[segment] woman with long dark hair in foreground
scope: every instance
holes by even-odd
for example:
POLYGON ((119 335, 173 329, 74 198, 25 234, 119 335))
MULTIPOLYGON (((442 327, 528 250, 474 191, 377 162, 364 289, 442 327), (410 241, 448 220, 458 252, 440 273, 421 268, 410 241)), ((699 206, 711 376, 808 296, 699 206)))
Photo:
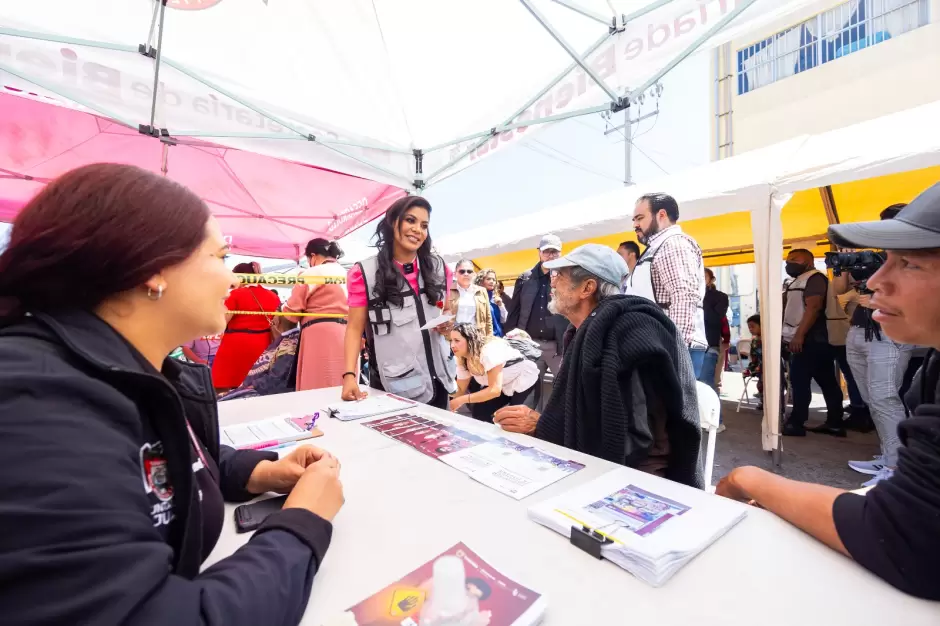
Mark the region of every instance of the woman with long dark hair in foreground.
POLYGON ((189 190, 165 178, 131 166, 102 164, 77 169, 52 182, 23 209, 14 223, 7 249, 0 256, 0 580, 0 603, 6 623, 295 625, 304 613, 313 578, 330 542, 331 520, 343 503, 338 461, 325 451, 305 445, 279 460, 276 452, 237 451, 220 444, 217 409, 208 367, 166 358, 173 349, 197 337, 219 334, 226 322, 225 298, 236 279, 223 262, 229 248, 206 205, 189 190), (243 501, 271 490, 289 494, 282 510, 268 517, 244 547, 200 573, 223 528, 224 500, 243 501))
POLYGON ((445 336, 450 326, 445 324, 434 330, 421 330, 422 326, 436 319, 447 309, 446 294, 453 277, 442 258, 433 252, 429 230, 431 207, 427 200, 419 196, 408 196, 394 202, 376 228, 378 254, 357 264, 348 272, 349 314, 345 340, 345 371, 342 378, 344 400, 357 400, 365 396, 356 381, 362 334, 367 333, 370 352, 370 386, 440 408, 446 408, 449 394, 455 391, 456 363, 445 336))

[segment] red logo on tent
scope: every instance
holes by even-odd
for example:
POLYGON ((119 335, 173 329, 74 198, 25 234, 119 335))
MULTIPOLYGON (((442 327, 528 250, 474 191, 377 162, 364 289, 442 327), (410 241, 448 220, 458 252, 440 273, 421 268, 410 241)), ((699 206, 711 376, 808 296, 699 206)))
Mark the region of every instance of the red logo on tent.
POLYGON ((220 3, 222 0, 169 0, 166 5, 170 8, 185 10, 201 10, 210 8, 220 3))

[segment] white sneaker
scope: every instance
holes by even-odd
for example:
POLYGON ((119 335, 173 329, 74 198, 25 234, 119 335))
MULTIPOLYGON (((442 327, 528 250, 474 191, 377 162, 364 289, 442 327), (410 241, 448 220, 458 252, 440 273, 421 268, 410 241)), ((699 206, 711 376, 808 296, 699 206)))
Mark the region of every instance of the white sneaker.
POLYGON ((873 478, 866 482, 861 486, 866 487, 873 487, 879 482, 887 479, 892 477, 895 471, 886 466, 884 466, 873 478))
POLYGON ((717 429, 716 431, 717 433, 721 433, 725 431, 726 429, 726 427, 724 423, 721 423, 717 429))
POLYGON ((883 460, 883 455, 875 455, 872 461, 849 461, 848 466, 853 470, 860 473, 874 476, 885 467, 883 460))

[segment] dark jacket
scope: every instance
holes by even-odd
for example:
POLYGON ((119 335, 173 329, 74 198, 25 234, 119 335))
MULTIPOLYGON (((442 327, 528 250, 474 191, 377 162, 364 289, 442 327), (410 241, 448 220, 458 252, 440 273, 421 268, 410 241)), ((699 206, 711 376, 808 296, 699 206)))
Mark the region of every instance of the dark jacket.
POLYGON ((719 347, 721 343, 722 320, 725 319, 729 306, 729 296, 715 288, 706 288, 703 303, 704 321, 707 341, 710 347, 719 347))
POLYGON ((833 506, 833 516, 837 532, 846 549, 855 561, 901 591, 929 600, 940 601, 940 578, 936 574, 937 564, 940 560, 940 355, 931 351, 906 398, 913 415, 898 426, 898 433, 903 444, 899 451, 898 465, 892 478, 881 481, 865 495, 845 493, 837 497, 833 506))
POLYGON ((656 421, 662 428, 667 449, 664 478, 700 488, 704 487, 700 450, 701 436, 695 379, 689 354, 673 323, 659 306, 643 298, 632 296, 614 296, 603 300, 581 325, 566 348, 563 363, 546 408, 538 421, 535 434, 538 438, 631 467, 643 467, 657 443, 656 421))
POLYGON ((259 460, 275 458, 271 453, 237 451, 219 444, 218 419, 209 369, 167 358, 161 376, 113 329, 93 314, 77 312, 52 316, 37 315, 0 330, 0 602, 5 624, 165 624, 175 626, 203 624, 297 624, 304 612, 313 578, 331 539, 330 523, 302 509, 284 510, 270 516, 243 549, 199 573, 206 552, 218 537, 204 531, 203 502, 251 498, 244 486, 259 460), (187 417, 208 466, 195 477, 197 453, 186 427, 187 417), (161 521, 153 502, 155 490, 170 508, 161 521))
MULTIPOLYGON (((533 317, 533 312, 537 316, 533 309, 537 304, 536 300, 538 295, 539 287, 538 278, 543 275, 540 262, 534 268, 520 275, 514 286, 512 299, 507 306, 507 319, 503 327, 505 332, 516 328, 527 331, 536 340, 540 339, 530 329, 530 321, 533 317)), ((567 319, 560 315, 547 315, 545 322, 552 330, 554 340, 560 344, 568 323, 567 319)))

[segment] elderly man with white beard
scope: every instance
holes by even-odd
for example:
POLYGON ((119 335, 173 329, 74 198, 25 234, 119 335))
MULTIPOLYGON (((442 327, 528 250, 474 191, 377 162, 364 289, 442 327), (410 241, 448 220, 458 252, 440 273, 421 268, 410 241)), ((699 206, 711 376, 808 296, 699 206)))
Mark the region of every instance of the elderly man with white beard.
POLYGON ((694 372, 686 343, 662 308, 644 298, 620 294, 620 284, 628 269, 622 258, 610 248, 596 244, 587 244, 545 265, 551 272, 552 298, 550 311, 565 316, 571 324, 564 336, 564 359, 545 410, 542 414, 523 406, 506 407, 496 412, 493 420, 505 430, 526 434, 695 487, 704 488, 699 450, 701 441, 694 372))

